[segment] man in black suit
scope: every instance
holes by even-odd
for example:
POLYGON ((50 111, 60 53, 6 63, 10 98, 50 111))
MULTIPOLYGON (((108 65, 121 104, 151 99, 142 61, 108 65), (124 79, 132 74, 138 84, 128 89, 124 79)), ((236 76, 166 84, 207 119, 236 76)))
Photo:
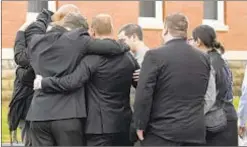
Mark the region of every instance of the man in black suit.
MULTIPOLYGON (((132 115, 129 96, 131 84, 132 84, 132 75, 135 70, 139 68, 137 62, 129 52, 127 52, 123 55, 111 57, 107 57, 91 55, 85 57, 73 73, 61 78, 51 77, 47 77, 42 79, 36 79, 34 87, 38 89, 42 87, 42 91, 47 93, 57 91, 55 92, 73 91, 77 88, 83 87, 86 82, 87 110, 86 131, 87 145, 92 146, 100 146, 104 145, 113 146, 129 146, 133 145, 129 139, 129 132, 132 115)), ((100 39, 107 40, 111 40, 113 32, 112 27, 112 21, 110 15, 100 14, 93 19, 91 28, 93 36, 100 39)))
MULTIPOLYGON (((68 13, 61 21, 53 23, 54 26, 47 33, 46 30, 48 25, 51 21, 51 17, 53 13, 47 10, 43 10, 39 15, 36 22, 32 23, 25 32, 28 35, 32 38, 28 45, 28 57, 29 55, 31 65, 35 72, 35 74, 39 74, 45 77, 55 76, 56 77, 60 77, 68 74, 72 72, 80 62, 83 57, 86 53, 90 53, 110 55, 115 54, 121 54, 129 50, 119 44, 111 40, 95 40, 90 37, 87 31, 88 29, 88 25, 85 19, 78 13, 68 13)), ((58 93, 45 93, 39 90, 35 91, 31 106, 27 115, 27 120, 31 121, 32 145, 37 146, 51 146, 55 145, 62 146, 81 146, 85 144, 83 139, 84 137, 83 125, 86 114, 85 98, 84 88, 82 87, 71 93, 62 92, 58 93)), ((74 9, 74 7, 67 7, 67 9, 74 9)))
POLYGON ((188 24, 188 20, 183 14, 173 14, 166 17, 163 32, 163 37, 165 45, 153 50, 148 51, 145 56, 142 67, 136 93, 136 99, 134 105, 134 122, 138 137, 141 141, 141 144, 145 146, 167 146, 190 145, 204 143, 205 141, 204 106, 204 100, 208 84, 210 72, 210 63, 206 55, 186 43, 188 24))

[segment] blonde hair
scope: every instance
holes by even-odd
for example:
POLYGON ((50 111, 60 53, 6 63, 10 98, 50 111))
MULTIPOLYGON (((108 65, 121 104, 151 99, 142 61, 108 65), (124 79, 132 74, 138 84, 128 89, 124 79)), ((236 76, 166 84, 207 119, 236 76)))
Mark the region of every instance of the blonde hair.
POLYGON ((110 15, 106 14, 100 14, 98 15, 94 17, 93 17, 91 25, 91 28, 99 35, 108 35, 113 33, 113 28, 112 17, 110 15))
POLYGON ((69 13, 73 12, 74 13, 80 13, 80 11, 78 7, 72 4, 67 4, 63 5, 58 9, 56 13, 59 13, 60 15, 60 17, 64 17, 65 16, 69 13))
POLYGON ((59 20, 60 21, 69 13, 80 13, 80 11, 78 7, 72 4, 66 4, 64 5, 63 5, 56 11, 52 17, 52 20, 54 24, 60 24, 59 20))

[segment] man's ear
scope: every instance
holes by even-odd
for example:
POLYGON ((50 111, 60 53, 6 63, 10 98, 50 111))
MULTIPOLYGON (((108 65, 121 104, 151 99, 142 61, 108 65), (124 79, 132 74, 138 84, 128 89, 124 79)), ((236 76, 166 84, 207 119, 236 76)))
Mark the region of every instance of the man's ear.
POLYGON ((165 27, 162 31, 162 35, 161 33, 163 40, 164 38, 168 33, 167 27, 166 29, 165 27))
POLYGON ((202 42, 199 37, 197 40, 195 40, 196 45, 199 47, 202 45, 202 42))
POLYGON ((53 22, 55 22, 60 20, 60 17, 58 13, 54 13, 51 18, 53 22))
POLYGON ((137 39, 137 38, 136 34, 133 34, 131 37, 131 39, 134 43, 137 39))
POLYGON ((138 38, 137 38, 136 34, 134 34, 128 38, 133 42, 137 41, 138 38))
POLYGON ((163 36, 164 34, 164 36, 168 34, 168 29, 166 27, 164 30, 163 36))
POLYGON ((58 26, 56 25, 61 26, 62 26, 64 22, 65 21, 61 20, 59 21, 55 21, 51 22, 51 25, 58 26))
POLYGON ((91 37, 95 37, 96 35, 95 31, 93 30, 95 29, 90 28, 89 33, 91 37))
POLYGON ((60 12, 57 12, 53 14, 51 18, 53 19, 51 20, 55 22, 56 21, 61 21, 65 16, 65 14, 60 12))

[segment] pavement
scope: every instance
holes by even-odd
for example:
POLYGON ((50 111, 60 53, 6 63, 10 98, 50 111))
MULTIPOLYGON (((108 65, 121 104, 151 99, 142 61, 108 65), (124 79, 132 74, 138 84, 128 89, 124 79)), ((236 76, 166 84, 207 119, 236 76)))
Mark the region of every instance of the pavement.
MULTIPOLYGON (((239 146, 247 146, 247 139, 240 139, 239 137, 239 146)), ((25 145, 20 143, 16 144, 18 143, 13 143, 12 147, 13 146, 23 146, 25 145)), ((5 146, 7 147, 8 145, 8 147, 11 146, 10 143, 2 143, 2 147, 5 146)), ((140 146, 139 144, 138 146, 140 146)), ((246 138, 247 138, 247 137, 246 136, 246 138)))
MULTIPOLYGON (((18 143, 19 144, 13 143, 12 147, 13 146, 24 146, 24 144, 18 143)), ((2 147, 5 146, 11 146, 11 144, 9 143, 2 143, 2 147)))

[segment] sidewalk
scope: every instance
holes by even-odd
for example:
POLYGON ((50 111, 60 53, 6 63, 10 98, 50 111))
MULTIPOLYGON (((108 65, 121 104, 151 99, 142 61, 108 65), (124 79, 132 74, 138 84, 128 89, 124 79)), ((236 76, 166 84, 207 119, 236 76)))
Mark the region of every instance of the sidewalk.
MULTIPOLYGON (((13 143, 12 147, 13 146, 24 146, 24 144, 18 143, 20 144, 13 143)), ((9 143, 3 143, 0 145, 5 146, 11 146, 11 144, 9 143)))

